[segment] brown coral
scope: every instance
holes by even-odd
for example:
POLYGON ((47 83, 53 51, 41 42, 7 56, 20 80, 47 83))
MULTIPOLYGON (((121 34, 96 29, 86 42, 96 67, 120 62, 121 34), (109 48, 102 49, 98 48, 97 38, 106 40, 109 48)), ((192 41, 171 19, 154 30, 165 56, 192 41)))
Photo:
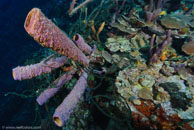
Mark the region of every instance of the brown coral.
POLYGON ((187 55, 191 55, 194 54, 194 42, 192 38, 188 43, 185 43, 182 47, 182 51, 184 51, 187 55))
POLYGON ((186 25, 185 21, 182 20, 175 17, 173 17, 169 15, 166 16, 160 20, 162 25, 166 27, 166 28, 173 29, 180 29, 185 27, 186 25))

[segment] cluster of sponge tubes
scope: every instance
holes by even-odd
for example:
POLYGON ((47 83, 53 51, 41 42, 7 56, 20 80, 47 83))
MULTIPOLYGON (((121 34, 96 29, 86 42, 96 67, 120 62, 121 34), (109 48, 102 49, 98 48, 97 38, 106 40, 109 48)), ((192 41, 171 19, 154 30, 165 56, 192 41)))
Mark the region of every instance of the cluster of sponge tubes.
MULTIPOLYGON (((49 56, 48 58, 36 64, 19 67, 17 67, 12 70, 13 74, 13 78, 16 80, 23 80, 32 78, 37 76, 43 73, 48 73, 55 69, 60 67, 67 63, 67 58, 77 61, 85 67, 87 68, 89 65, 89 60, 84 53, 91 55, 93 51, 91 47, 85 42, 81 35, 78 34, 74 36, 74 42, 63 32, 50 20, 42 13, 40 9, 34 7, 28 14, 25 22, 24 27, 29 34, 31 36, 40 44, 44 47, 49 48, 53 50, 57 53, 61 55, 60 57, 49 56)), ((83 69, 81 75, 73 89, 58 107, 55 111, 53 118, 55 124, 59 126, 63 126, 70 117, 71 114, 79 101, 85 90, 87 85, 87 73, 83 69)), ((41 105, 42 105, 46 102, 57 93, 64 84, 71 79, 73 75, 76 71, 76 67, 70 69, 69 73, 64 74, 53 82, 55 85, 54 89, 49 87, 40 94, 36 101, 41 105)))

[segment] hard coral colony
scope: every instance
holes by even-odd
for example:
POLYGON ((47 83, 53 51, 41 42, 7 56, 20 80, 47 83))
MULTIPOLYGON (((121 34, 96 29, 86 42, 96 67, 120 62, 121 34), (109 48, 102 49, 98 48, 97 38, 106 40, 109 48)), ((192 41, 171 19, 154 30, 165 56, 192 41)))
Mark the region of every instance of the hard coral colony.
MULTIPOLYGON (((194 7, 190 7, 185 13, 185 9, 176 11, 170 11, 173 1, 161 0, 156 1, 152 0, 148 1, 133 0, 132 5, 136 5, 135 8, 125 9, 130 6, 130 2, 125 0, 120 1, 115 0, 115 13, 111 15, 111 20, 97 22, 102 23, 98 32, 95 29, 93 19, 91 26, 88 25, 92 32, 87 38, 99 46, 105 47, 101 50, 95 46, 93 49, 88 45, 80 34, 76 34, 73 38, 73 41, 63 32, 37 8, 32 9, 27 16, 24 27, 29 34, 41 45, 54 51, 59 55, 51 55, 39 63, 21 67, 17 67, 13 69, 13 76, 15 80, 21 80, 30 79, 44 73, 49 73, 53 70, 68 64, 68 69, 65 69, 65 73, 54 81, 55 87, 49 87, 43 91, 37 99, 38 105, 43 105, 61 89, 66 82, 70 81, 75 73, 77 72, 80 76, 75 86, 54 112, 53 119, 57 126, 64 126, 68 121, 85 90, 87 86, 95 86, 91 79, 87 84, 87 78, 89 74, 88 70, 93 70, 90 72, 105 76, 108 80, 110 75, 115 79, 114 88, 106 93, 110 93, 118 98, 122 98, 130 108, 132 121, 128 120, 134 128, 157 129, 194 129, 194 71, 194 56, 194 35, 193 31, 194 27, 192 11, 194 7), (105 23, 110 23, 106 29, 108 38, 103 46, 99 38, 99 34, 104 27, 105 23), (101 71, 95 70, 97 68, 103 69, 101 71)), ((104 105, 99 97, 96 101, 101 105, 102 109, 110 110, 113 106, 117 108, 117 112, 128 114, 125 110, 127 106, 116 100, 113 104, 104 105)), ((74 14, 74 9, 75 0, 73 0, 69 12, 70 16, 74 14)), ((86 0, 83 4, 90 2, 92 0, 86 0)), ((81 4, 76 11, 84 6, 81 4)), ((184 8, 188 1, 184 1, 184 8)), ((112 112, 110 117, 116 113, 112 112)), ((108 4, 113 2, 110 0, 108 4)))

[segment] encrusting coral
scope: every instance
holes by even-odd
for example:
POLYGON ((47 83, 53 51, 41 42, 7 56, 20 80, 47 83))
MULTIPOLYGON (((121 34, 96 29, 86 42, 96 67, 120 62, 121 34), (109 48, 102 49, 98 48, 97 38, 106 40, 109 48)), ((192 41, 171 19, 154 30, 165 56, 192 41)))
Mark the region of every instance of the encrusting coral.
POLYGON ((182 52, 183 50, 186 54, 190 55, 194 54, 194 38, 192 37, 188 39, 190 40, 189 41, 184 43, 182 47, 182 52))

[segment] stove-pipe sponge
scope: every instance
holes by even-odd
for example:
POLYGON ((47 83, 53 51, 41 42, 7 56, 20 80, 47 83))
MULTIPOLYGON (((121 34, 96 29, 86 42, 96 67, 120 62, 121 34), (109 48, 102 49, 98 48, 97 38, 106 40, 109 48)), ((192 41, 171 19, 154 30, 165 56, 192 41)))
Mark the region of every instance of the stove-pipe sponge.
POLYGON ((55 87, 51 88, 48 88, 42 92, 36 100, 37 101, 39 105, 43 105, 45 103, 58 92, 63 85, 70 80, 71 80, 72 77, 75 72, 75 70, 74 70, 70 73, 64 74, 59 78, 54 81, 53 84, 55 87))
POLYGON ((79 34, 75 34, 77 35, 74 35, 73 39, 80 50, 81 50, 85 53, 90 54, 92 53, 92 48, 85 42, 83 37, 79 34))
POLYGON ((76 84, 72 90, 59 106, 57 108, 55 111, 54 116, 53 114, 53 119, 56 125, 61 127, 66 123, 73 111, 79 101, 85 90, 87 85, 87 76, 88 76, 86 72, 83 72, 76 84))
POLYGON ((58 57, 56 58, 52 57, 48 59, 44 60, 39 63, 25 66, 20 67, 20 66, 17 67, 12 70, 12 72, 14 80, 21 80, 30 79, 37 76, 42 74, 43 73, 48 73, 52 71, 54 69, 58 68, 62 66, 67 62, 67 58, 64 56, 60 57, 58 57))
POLYGON ((29 34, 31 36, 39 43, 44 47, 46 47, 50 48, 60 54, 66 56, 71 59, 75 60, 88 67, 89 63, 89 60, 82 52, 64 32, 59 28, 50 20, 42 13, 40 9, 36 8, 33 8, 28 14, 25 21, 24 27, 29 34))

